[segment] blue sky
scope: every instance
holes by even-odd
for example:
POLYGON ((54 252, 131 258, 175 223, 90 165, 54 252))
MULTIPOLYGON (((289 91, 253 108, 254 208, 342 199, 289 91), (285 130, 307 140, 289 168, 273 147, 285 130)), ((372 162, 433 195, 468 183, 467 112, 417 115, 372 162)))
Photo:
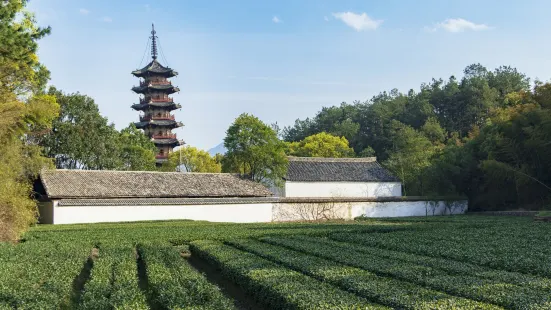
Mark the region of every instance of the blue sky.
MULTIPOLYGON (((40 25, 52 25, 52 34, 40 42, 40 59, 52 72, 51 84, 67 92, 79 92, 93 97, 104 115, 120 129, 138 119, 138 113, 129 108, 139 97, 129 89, 139 81, 129 73, 140 65, 153 22, 168 64, 180 73, 172 82, 182 90, 173 97, 183 106, 174 113, 186 126, 175 131, 189 144, 206 150, 221 142, 228 127, 239 114, 245 112, 254 114, 268 124, 292 125, 295 119, 312 116, 323 106, 368 99, 382 91, 397 88, 404 92, 434 78, 447 78, 452 74, 459 76, 467 65, 479 62, 490 69, 503 65, 512 65, 532 78, 551 80, 551 42, 548 35, 551 31, 551 0, 513 0, 421 0, 417 1, 397 0, 222 0, 126 1, 30 0, 29 9, 35 12, 40 25)), ((148 52, 142 66, 151 60, 148 52)))

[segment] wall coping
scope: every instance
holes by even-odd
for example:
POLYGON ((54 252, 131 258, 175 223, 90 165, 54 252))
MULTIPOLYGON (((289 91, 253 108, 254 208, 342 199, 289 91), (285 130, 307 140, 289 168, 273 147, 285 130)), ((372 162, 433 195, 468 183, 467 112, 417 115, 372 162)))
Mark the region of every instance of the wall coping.
POLYGON ((240 204, 291 203, 340 203, 363 202, 408 202, 431 201, 467 201, 466 197, 434 197, 412 196, 398 196, 394 197, 271 197, 249 198, 134 198, 94 199, 58 199, 57 207, 74 206, 137 206, 160 205, 217 205, 240 204))

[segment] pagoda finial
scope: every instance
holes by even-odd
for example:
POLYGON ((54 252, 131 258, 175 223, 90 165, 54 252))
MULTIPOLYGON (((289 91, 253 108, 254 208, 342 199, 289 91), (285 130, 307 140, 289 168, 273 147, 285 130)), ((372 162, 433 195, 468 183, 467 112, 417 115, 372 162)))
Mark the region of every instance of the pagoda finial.
POLYGON ((152 24, 152 32, 151 30, 152 37, 151 35, 152 42, 152 46, 151 55, 154 60, 157 58, 157 51, 156 38, 157 38, 155 29, 154 28, 154 24, 152 24))

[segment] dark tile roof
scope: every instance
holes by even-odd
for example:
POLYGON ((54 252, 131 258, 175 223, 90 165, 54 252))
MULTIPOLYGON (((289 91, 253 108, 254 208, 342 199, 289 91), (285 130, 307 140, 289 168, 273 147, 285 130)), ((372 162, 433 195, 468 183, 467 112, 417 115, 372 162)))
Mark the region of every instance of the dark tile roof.
POLYGON ((147 74, 148 73, 154 73, 161 74, 169 76, 176 76, 178 73, 172 69, 167 67, 162 66, 156 59, 155 59, 151 61, 151 62, 141 69, 136 70, 132 72, 133 75, 138 76, 142 76, 147 74))
POLYGON ((215 173, 189 173, 167 172, 145 172, 98 170, 42 170, 40 178, 48 198, 90 198, 94 199, 105 198, 151 198, 170 197, 174 198, 199 197, 268 197, 273 195, 265 186, 258 183, 240 178, 235 174, 215 173))
POLYGON ((58 206, 137 206, 160 205, 206 205, 229 204, 246 204, 269 203, 273 203, 278 201, 278 198, 274 197, 253 197, 249 198, 133 198, 97 199, 61 199, 58 204, 58 206))
POLYGON ((329 158, 307 157, 289 157, 289 165, 287 175, 285 178, 287 181, 308 182, 399 182, 399 179, 394 176, 377 162, 375 157, 363 158, 329 158))
POLYGON ((179 145, 179 143, 178 139, 171 138, 169 139, 153 139, 153 143, 156 145, 179 145))
POLYGON ((173 102, 152 102, 148 103, 138 104, 133 104, 131 107, 136 110, 144 110, 149 108, 150 107, 159 107, 163 108, 165 107, 173 109, 176 109, 181 108, 181 105, 173 102))
POLYGON ((177 121, 171 120, 148 120, 150 121, 138 122, 134 123, 135 126, 139 129, 141 129, 150 126, 155 127, 160 126, 164 126, 172 128, 176 128, 184 126, 183 125, 183 123, 177 121))
POLYGON ((181 91, 180 90, 179 88, 172 85, 167 84, 165 85, 158 85, 152 84, 154 85, 142 86, 134 86, 131 90, 137 93, 142 93, 140 94, 147 93, 153 91, 161 91, 166 94, 171 94, 177 92, 181 91))

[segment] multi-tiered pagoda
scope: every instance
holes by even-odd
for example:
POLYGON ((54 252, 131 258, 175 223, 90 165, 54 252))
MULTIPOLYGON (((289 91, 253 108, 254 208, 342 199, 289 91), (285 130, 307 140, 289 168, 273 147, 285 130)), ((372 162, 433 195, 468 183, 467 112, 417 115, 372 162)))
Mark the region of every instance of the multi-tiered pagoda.
POLYGON ((135 123, 136 127, 144 130, 145 134, 152 139, 158 150, 156 156, 157 164, 159 165, 166 161, 173 148, 181 144, 171 130, 183 126, 183 124, 176 121, 171 111, 182 107, 174 102, 170 95, 180 90, 177 87, 173 86, 169 79, 179 74, 172 69, 161 65, 157 59, 157 41, 156 33, 153 26, 151 34, 151 51, 152 61, 143 68, 132 72, 132 74, 140 79, 140 85, 132 88, 133 91, 141 95, 139 103, 132 105, 132 109, 144 112, 140 117, 140 121, 135 123))

